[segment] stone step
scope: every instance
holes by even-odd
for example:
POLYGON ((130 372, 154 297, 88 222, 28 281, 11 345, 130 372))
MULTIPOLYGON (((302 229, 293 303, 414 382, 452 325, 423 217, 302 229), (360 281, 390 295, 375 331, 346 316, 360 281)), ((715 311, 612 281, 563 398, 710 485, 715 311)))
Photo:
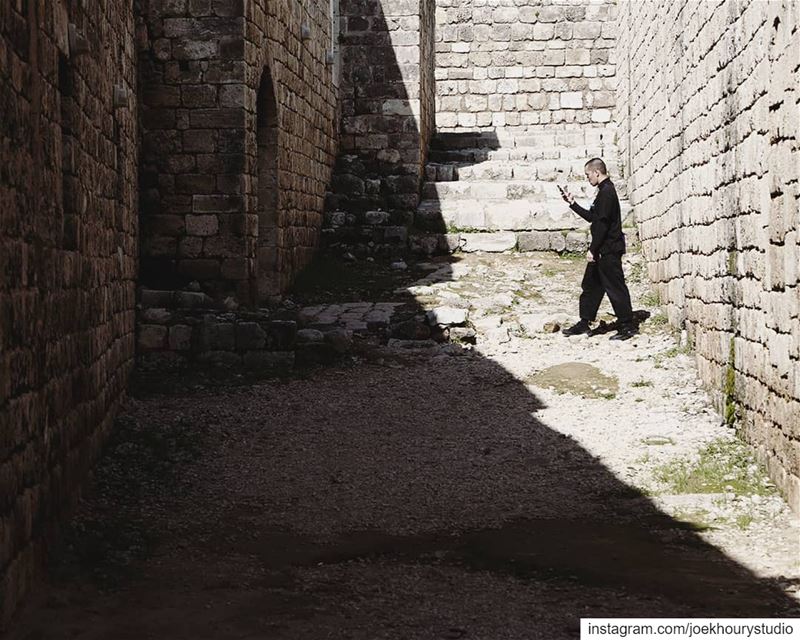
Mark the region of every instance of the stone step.
POLYGON ((579 168, 582 173, 585 161, 593 157, 602 157, 615 175, 619 175, 617 168, 619 158, 617 148, 610 146, 601 148, 583 147, 570 150, 545 147, 533 147, 529 146, 497 149, 464 148, 449 150, 430 150, 428 157, 429 162, 441 164, 450 163, 476 163, 490 161, 527 161, 531 162, 536 161, 560 162, 567 166, 579 168))
POLYGON ((584 158, 574 159, 548 159, 535 160, 523 159, 512 160, 502 159, 493 159, 476 162, 455 161, 451 162, 443 162, 429 161, 426 166, 426 171, 436 171, 442 177, 435 177, 431 174, 430 180, 440 180, 447 181, 461 177, 476 177, 486 179, 494 179, 495 177, 510 178, 516 168, 520 168, 518 177, 525 179, 535 179, 535 171, 540 170, 546 172, 555 171, 564 172, 577 175, 576 169, 580 167, 580 178, 585 180, 583 169, 585 162, 584 158), (475 170, 471 170, 474 166, 475 170))
POLYGON ((590 157, 601 155, 605 158, 612 159, 617 159, 619 155, 618 149, 612 145, 582 145, 574 147, 560 146, 554 147, 539 145, 520 145, 511 147, 503 147, 495 149, 478 148, 466 146, 456 149, 433 150, 435 154, 457 156, 462 153, 486 153, 501 157, 505 155, 514 160, 555 160, 559 159, 566 160, 586 160, 590 157))
POLYGON ((440 132, 431 141, 431 149, 441 150, 469 148, 495 149, 526 146, 560 148, 587 146, 613 146, 617 130, 613 127, 570 127, 505 127, 488 131, 474 131, 440 132))
MULTIPOLYGON (((558 187, 557 182, 544 180, 465 180, 445 182, 427 182, 423 185, 422 196, 424 200, 437 200, 441 202, 456 200, 474 200, 487 199, 519 201, 544 202, 549 200, 563 203, 558 187)), ((563 180, 567 187, 583 206, 589 206, 596 194, 596 189, 584 179, 579 182, 575 180, 563 180)))
MULTIPOLYGON (((584 188, 592 189, 586 180, 581 160, 581 173, 576 173, 575 166, 566 167, 553 161, 525 162, 489 161, 477 164, 445 164, 429 163, 426 167, 426 181, 432 183, 445 183, 462 181, 540 181, 548 183, 557 196, 555 183, 569 186, 571 192, 575 193, 584 188)), ((613 177, 612 179, 621 197, 627 197, 627 185, 624 179, 613 177)))
POLYGON ((460 250, 466 252, 474 252, 481 251, 485 252, 498 253, 512 250, 517 248, 518 241, 517 234, 510 232, 495 232, 491 233, 467 233, 461 234, 460 250))
MULTIPOLYGON (((549 199, 538 201, 525 199, 519 200, 497 199, 453 199, 444 201, 436 200, 424 200, 418 208, 415 219, 416 226, 422 229, 439 230, 447 229, 500 230, 549 230, 558 229, 567 230, 588 227, 588 223, 575 213, 560 199, 549 199)), ((632 211, 628 201, 621 201, 621 209, 623 221, 627 221, 632 211)))

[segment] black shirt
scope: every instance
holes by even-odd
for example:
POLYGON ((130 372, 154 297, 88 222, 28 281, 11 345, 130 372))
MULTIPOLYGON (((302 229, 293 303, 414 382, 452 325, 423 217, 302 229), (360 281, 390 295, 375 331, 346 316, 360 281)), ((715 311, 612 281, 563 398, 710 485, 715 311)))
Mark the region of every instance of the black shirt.
POLYGON ((622 228, 620 205, 616 190, 609 177, 599 184, 598 194, 588 211, 575 202, 569 206, 575 212, 591 224, 591 241, 589 249, 596 259, 599 255, 614 254, 621 255, 625 253, 625 240, 622 228))

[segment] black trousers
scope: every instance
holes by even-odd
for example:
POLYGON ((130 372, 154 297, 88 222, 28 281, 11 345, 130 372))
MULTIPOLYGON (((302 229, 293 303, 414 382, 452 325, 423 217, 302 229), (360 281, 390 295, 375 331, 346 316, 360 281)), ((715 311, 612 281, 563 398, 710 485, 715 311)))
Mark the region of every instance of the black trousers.
POLYGON ((594 321, 604 295, 607 294, 620 324, 632 322, 632 308, 630 294, 625 282, 621 258, 619 254, 602 255, 593 262, 588 262, 582 282, 582 291, 579 304, 580 318, 589 321, 594 321))

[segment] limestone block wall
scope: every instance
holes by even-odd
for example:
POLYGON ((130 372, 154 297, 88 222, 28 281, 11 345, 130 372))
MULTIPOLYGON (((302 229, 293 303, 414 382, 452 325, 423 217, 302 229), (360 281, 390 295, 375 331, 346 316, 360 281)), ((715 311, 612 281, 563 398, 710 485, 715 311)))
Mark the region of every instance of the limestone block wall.
POLYGON ((434 125, 433 33, 434 7, 430 0, 342 0, 340 7, 342 19, 342 73, 341 96, 342 113, 339 155, 327 205, 329 226, 335 238, 347 236, 380 242, 387 240, 405 243, 407 225, 411 223, 419 200, 419 192, 428 144, 434 125))
POLYGON ((44 2, 3 2, 0 8, 0 372, 0 626, 6 623, 37 575, 54 522, 69 509, 108 432, 133 363, 137 216, 136 68, 133 15, 128 2, 121 0, 88 3, 51 0, 44 2))
POLYGON ((791 0, 717 0, 713 2, 682 0, 659 4, 627 1, 620 3, 618 30, 620 147, 629 170, 628 187, 649 269, 674 325, 686 328, 694 340, 700 371, 729 423, 740 417, 743 435, 753 444, 795 509, 800 510, 800 179, 798 128, 800 124, 800 4, 791 0))
POLYGON ((616 3, 610 0, 561 2, 550 0, 436 0, 436 66, 437 94, 436 117, 438 130, 485 129, 508 126, 562 125, 610 122, 615 104, 616 34, 616 3))
POLYGON ((328 59, 333 21, 329 0, 267 2, 235 0, 192 2, 185 0, 141 0, 138 32, 142 91, 142 283, 155 288, 180 288, 195 280, 215 300, 230 296, 243 303, 255 303, 286 288, 298 270, 310 260, 321 226, 325 192, 334 158, 336 127, 336 99, 332 61, 328 59))

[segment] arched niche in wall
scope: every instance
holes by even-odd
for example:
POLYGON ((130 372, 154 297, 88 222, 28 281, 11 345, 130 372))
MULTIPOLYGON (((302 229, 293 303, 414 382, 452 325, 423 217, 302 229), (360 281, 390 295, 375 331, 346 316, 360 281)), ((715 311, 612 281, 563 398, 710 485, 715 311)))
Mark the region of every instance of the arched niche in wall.
POLYGON ((257 211, 258 221, 257 268, 258 280, 257 287, 259 300, 263 301, 268 297, 279 293, 278 268, 278 141, 279 134, 278 119, 278 108, 271 74, 269 68, 265 68, 262 74, 257 99, 257 211))

